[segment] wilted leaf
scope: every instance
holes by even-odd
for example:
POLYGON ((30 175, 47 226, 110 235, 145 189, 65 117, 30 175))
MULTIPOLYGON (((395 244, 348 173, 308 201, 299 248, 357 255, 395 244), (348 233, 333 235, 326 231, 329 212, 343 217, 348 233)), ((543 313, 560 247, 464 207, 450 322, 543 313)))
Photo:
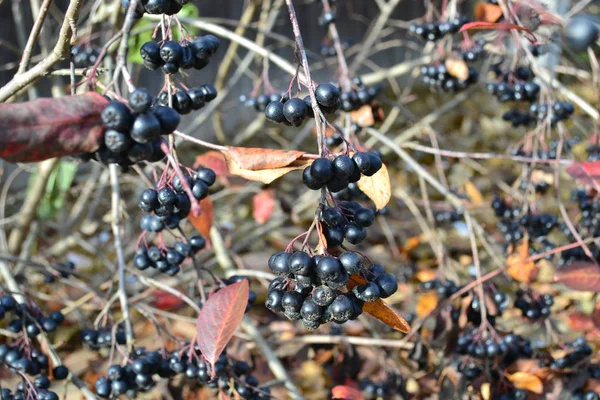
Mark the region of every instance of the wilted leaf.
POLYGON ((598 187, 598 183, 600 182, 600 161, 594 161, 592 162, 573 162, 566 170, 567 173, 576 180, 577 180, 586 185, 598 187))
POLYGON ((264 224, 271 216, 275 208, 275 193, 273 189, 267 189, 260 192, 253 197, 253 216, 256 222, 260 224, 264 224))
POLYGON ((434 292, 429 292, 421 296, 416 306, 416 311, 415 309, 416 314, 419 318, 423 318, 430 314, 438 305, 438 295, 434 292))
POLYGON ((454 57, 450 57, 446 59, 445 64, 447 70, 450 75, 460 80, 464 81, 470 76, 469 69, 466 63, 462 58, 454 57))
POLYGON ((198 316, 196 324, 197 334, 196 341, 203 355, 210 363, 213 367, 214 372, 214 364, 232 337, 242 321, 247 304, 249 292, 249 282, 245 279, 233 284, 225 287, 208 298, 198 316))
POLYGON ((476 5, 475 14, 476 20, 480 21, 491 22, 493 23, 498 21, 503 15, 501 7, 498 5, 486 3, 485 2, 481 2, 476 5))
POLYGON ((0 157, 10 162, 36 162, 55 157, 62 157, 75 154, 95 151, 99 148, 104 130, 100 116, 103 109, 109 101, 103 96, 94 92, 89 92, 81 95, 69 96, 58 98, 43 98, 28 102, 0 104, 0 157))
POLYGON ((194 167, 196 169, 200 167, 210 168, 215 172, 218 177, 227 177, 231 176, 224 155, 219 151, 210 151, 196 157, 194 167))
POLYGON ((590 262, 576 261, 572 263, 561 267, 556 271, 555 280, 561 283, 571 289, 578 291, 600 292, 600 267, 590 262))
POLYGON ((383 164, 381 169, 377 173, 372 176, 361 176, 361 177, 357 184, 361 191, 373 201, 377 210, 384 208, 388 203, 391 197, 391 184, 387 168, 385 164, 383 164))
POLYGON ((472 182, 467 182, 465 185, 465 191, 470 200, 473 205, 478 206, 482 205, 483 203, 483 197, 481 193, 477 188, 472 182))
POLYGON ((356 389, 349 386, 343 385, 338 385, 333 388, 331 393, 332 395, 332 399, 347 400, 364 400, 359 390, 356 389))
POLYGON ((529 244, 526 237, 513 253, 507 257, 507 274, 517 281, 527 283, 532 281, 536 278, 539 269, 535 263, 529 259, 529 244))
POLYGON ((197 231, 201 233, 204 238, 208 240, 211 228, 213 224, 214 214, 213 207, 213 203, 210 197, 207 197, 200 201, 201 212, 196 218, 191 212, 187 218, 197 231))
POLYGON ((314 161, 310 159, 293 161, 292 163, 284 167, 278 167, 270 169, 265 169, 255 170, 243 168, 232 158, 230 152, 224 152, 224 154, 230 173, 244 178, 249 180, 256 181, 268 184, 292 171, 303 169, 314 161))
MULTIPOLYGON (((392 328, 401 332, 406 333, 410 332, 410 325, 399 315, 384 302, 380 298, 377 301, 364 303, 363 310, 392 328)), ((349 290, 358 285, 366 283, 366 281, 361 275, 351 275, 350 280, 347 286, 349 290)))
POLYGON ((306 154, 305 152, 290 150, 286 150, 262 148, 255 148, 235 147, 227 146, 228 151, 223 153, 228 156, 242 169, 254 171, 276 169, 289 166, 306 154))
POLYGON ((351 112, 351 120, 357 124, 362 127, 368 127, 373 126, 375 122, 375 118, 373 110, 371 106, 367 104, 356 110, 351 112))
POLYGON ((522 389, 530 391, 537 394, 543 394, 543 383, 540 378, 534 375, 523 372, 516 372, 512 374, 506 374, 507 379, 518 389, 522 389))
POLYGON ((157 308, 162 310, 171 311, 178 308, 183 304, 183 300, 174 295, 170 293, 159 290, 155 290, 152 294, 153 298, 152 305, 157 308))

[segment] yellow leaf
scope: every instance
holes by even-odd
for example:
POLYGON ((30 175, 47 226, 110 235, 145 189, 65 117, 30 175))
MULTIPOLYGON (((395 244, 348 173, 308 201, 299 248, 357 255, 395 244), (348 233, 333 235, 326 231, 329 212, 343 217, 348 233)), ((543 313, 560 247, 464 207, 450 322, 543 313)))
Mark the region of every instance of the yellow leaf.
POLYGON ((540 378, 534 375, 523 372, 516 372, 512 374, 506 374, 507 379, 518 389, 523 389, 538 394, 543 394, 543 383, 540 378))
POLYGON ((456 57, 452 58, 453 57, 446 59, 445 64, 447 70, 450 75, 458 79, 463 81, 468 79, 470 74, 469 73, 469 69, 465 61, 461 58, 456 57))
POLYGON ((529 260, 528 239, 526 236, 522 243, 517 247, 516 252, 507 257, 507 274, 519 282, 529 283, 536 278, 539 269, 533 261, 529 260))
POLYGON ((234 158, 232 158, 228 152, 223 152, 227 165, 231 174, 239 176, 249 180, 256 181, 268 184, 292 171, 302 169, 311 164, 313 160, 298 160, 291 163, 290 165, 283 167, 269 169, 253 170, 242 168, 234 158))
POLYGON ((483 198, 480 191, 477 188, 472 182, 467 182, 465 185, 465 190, 467 195, 471 201, 473 205, 478 206, 482 205, 483 203, 483 198))
POLYGON ((425 294, 420 298, 415 310, 418 317, 423 318, 430 314, 438 305, 438 295, 434 292, 430 292, 425 294))
POLYGON ((372 176, 362 176, 357 184, 361 191, 367 195, 374 203, 377 210, 384 208, 388 203, 391 197, 391 185, 388 171, 386 166, 384 163, 381 168, 377 173, 372 176))

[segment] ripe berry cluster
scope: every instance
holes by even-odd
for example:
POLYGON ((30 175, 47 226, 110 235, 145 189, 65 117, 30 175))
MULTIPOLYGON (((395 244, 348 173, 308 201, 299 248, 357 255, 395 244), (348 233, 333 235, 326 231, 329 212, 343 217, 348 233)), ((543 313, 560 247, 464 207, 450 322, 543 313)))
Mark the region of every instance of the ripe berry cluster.
POLYGON ((207 84, 199 87, 195 87, 185 90, 179 90, 172 95, 171 101, 169 101, 169 95, 166 91, 159 94, 158 99, 158 103, 164 106, 171 106, 180 114, 188 114, 193 110, 200 110, 206 103, 210 102, 216 98, 218 93, 216 89, 213 85, 207 84))
POLYGON ((409 29, 413 33, 428 41, 435 41, 448 34, 458 33, 461 27, 468 22, 468 18, 465 16, 461 16, 450 21, 438 22, 432 22, 425 24, 412 24, 409 29))
POLYGON ((378 153, 374 152, 357 152, 351 158, 347 155, 340 155, 331 160, 324 157, 317 158, 310 166, 305 168, 303 172, 303 182, 309 189, 318 190, 325 186, 333 193, 338 192, 348 187, 349 183, 355 183, 359 181, 362 175, 368 176, 372 176, 382 168, 382 162, 378 153))
POLYGON ((550 214, 532 214, 530 213, 525 215, 521 218, 519 222, 527 231, 530 237, 538 237, 547 236, 552 230, 558 226, 558 221, 557 217, 550 214))
POLYGON ((28 337, 33 338, 37 336, 42 331, 49 333, 53 333, 64 320, 64 315, 58 311, 52 313, 48 316, 44 316, 38 308, 24 304, 18 304, 12 296, 5 295, 0 298, 0 321, 10 314, 14 315, 6 328, 13 333, 21 333, 24 328, 28 337))
MULTIPOLYGON (((0 344, 0 366, 4 363, 12 372, 23 372, 33 376, 48 372, 49 368, 49 359, 43 352, 35 348, 31 348, 27 349, 19 345, 0 344)), ((65 366, 59 365, 52 369, 54 380, 62 380, 67 378, 69 371, 65 366)))
POLYGON ((514 306, 521 311, 523 316, 533 321, 548 317, 551 313, 550 309, 554 302, 554 297, 550 294, 545 294, 538 296, 531 293, 527 293, 522 290, 517 290, 514 306))
MULTIPOLYGON (((46 375, 39 375, 31 382, 26 383, 22 380, 17 386, 17 388, 14 392, 7 388, 0 389, 0 399, 5 400, 24 400, 28 399, 45 400, 59 400, 59 396, 54 392, 49 389, 51 385, 51 380, 46 375)), ((56 375, 53 380, 62 380, 56 378, 56 375)))
POLYGON ((435 290, 440 300, 444 300, 450 297, 460 289, 453 280, 448 280, 443 281, 437 280, 431 280, 422 283, 421 285, 422 289, 428 291, 435 290))
POLYGON ((477 61, 481 54, 483 54, 485 41, 479 39, 473 46, 467 49, 460 51, 460 54, 465 62, 473 62, 477 61))
POLYGON ((348 112, 354 111, 359 109, 363 106, 372 104, 373 102, 381 92, 383 88, 383 85, 366 86, 358 76, 353 79, 353 84, 357 86, 358 89, 352 89, 347 92, 342 92, 340 96, 342 110, 348 112))
MULTIPOLYGON (((278 100, 269 102, 265 109, 265 117, 272 122, 281 123, 290 126, 300 126, 306 118, 310 118, 314 117, 314 111, 312 108, 310 97, 306 96, 305 99, 295 98, 278 100)), ((336 86, 330 83, 321 83, 315 90, 315 96, 320 109, 326 114, 332 114, 339 110, 342 105, 340 98, 340 91, 336 86)))
POLYGON ((444 61, 443 59, 439 64, 426 65, 421 67, 420 74, 423 82, 431 87, 450 93, 458 92, 464 90, 469 86, 477 81, 478 77, 478 71, 473 68, 469 68, 469 75, 464 81, 453 76, 449 73, 444 61))
POLYGON ((345 202, 343 201, 338 203, 338 208, 334 207, 329 207, 323 210, 321 217, 322 222, 321 227, 329 248, 342 245, 344 239, 348 242, 355 245, 360 243, 366 238, 367 234, 366 228, 372 225, 374 221, 375 215, 371 209, 362 207, 358 202, 345 202))
POLYGON ((265 306, 275 312, 282 312, 289 319, 293 321, 301 320, 307 329, 316 329, 322 324, 332 321, 340 324, 355 319, 361 314, 364 303, 388 297, 395 293, 398 287, 396 280, 392 275, 386 273, 381 265, 372 265, 367 271, 359 254, 351 251, 342 252, 339 257, 315 255, 313 256, 301 251, 291 253, 283 251, 272 254, 268 263, 270 270, 280 277, 271 282, 265 306), (366 283, 354 287, 351 292, 342 292, 348 283, 350 275, 365 272, 366 283), (295 281, 295 288, 290 288, 295 281))
POLYGON ((177 127, 180 121, 180 116, 172 108, 161 106, 153 106, 154 97, 145 89, 139 88, 132 92, 129 97, 129 108, 125 104, 118 101, 113 101, 106 106, 101 115, 102 121, 106 130, 104 137, 104 146, 95 153, 95 157, 102 163, 119 163, 123 168, 142 161, 156 162, 164 158, 164 154, 160 148, 161 135, 171 134, 177 127))
MULTIPOLYGON (((113 327, 108 326, 97 329, 86 328, 82 330, 80 336, 83 343, 92 349, 97 350, 103 348, 111 348, 113 341, 113 327)), ((126 345, 126 337, 122 326, 119 324, 115 333, 114 340, 118 345, 126 345)))
POLYGON ((60 265, 56 266, 55 271, 46 273, 44 275, 44 283, 52 283, 56 281, 56 277, 60 276, 62 278, 68 278, 71 274, 70 272, 75 270, 75 265, 72 261, 68 261, 60 265))
POLYGON ((99 53, 97 50, 92 47, 87 47, 86 49, 82 49, 81 47, 76 45, 72 47, 71 54, 73 63, 76 68, 88 68, 94 65, 98 59, 99 53))
POLYGON ((524 101, 533 102, 537 100, 540 92, 540 87, 537 83, 533 82, 534 74, 530 68, 526 67, 518 67, 513 74, 505 74, 498 68, 495 73, 501 77, 501 82, 489 82, 487 88, 489 93, 495 95, 500 102, 517 101, 524 101), (511 83, 511 79, 516 79, 518 82, 511 83))
POLYGON ((212 35, 196 37, 193 41, 182 44, 176 41, 168 40, 160 45, 155 42, 147 42, 141 47, 140 52, 144 66, 152 70, 160 68, 167 74, 172 74, 176 73, 181 69, 192 69, 200 70, 206 67, 210 61, 210 57, 218 51, 220 44, 219 39, 212 35))
POLYGON ((531 104, 529 111, 534 117, 541 121, 546 119, 549 113, 551 116, 551 125, 555 127, 557 123, 568 119, 574 112, 574 107, 572 103, 568 102, 557 101, 551 105, 545 104, 531 104))
POLYGON ((358 186, 357 183, 349 183, 347 187, 338 192, 333 193, 333 197, 337 200, 344 201, 364 201, 368 199, 368 197, 362 191, 358 186))
POLYGON ((221 354, 214 366, 214 374, 217 379, 212 379, 213 373, 210 365, 202 361, 202 355, 196 344, 189 344, 180 350, 169 353, 162 351, 148 351, 143 347, 135 349, 131 360, 126 366, 112 365, 108 368, 106 376, 99 377, 95 383, 96 394, 102 398, 110 398, 125 394, 134 399, 139 392, 149 392, 156 384, 155 379, 160 378, 170 380, 182 375, 187 382, 220 390, 233 397, 235 392, 242 398, 249 400, 270 399, 270 388, 259 388, 259 381, 251 374, 251 368, 246 362, 234 361, 227 357, 226 353, 221 354), (231 381, 235 382, 232 389, 231 381))
MULTIPOLYGON (((256 96, 249 94, 244 94, 239 97, 239 101, 246 107, 254 110, 258 112, 264 112, 269 104, 269 103, 274 102, 279 102, 284 103, 289 100, 289 96, 284 93, 279 94, 277 93, 270 94, 272 95, 262 94, 256 96)), ((307 101, 310 103, 310 100, 307 101)), ((310 104, 307 105, 310 107, 310 104)))
POLYGON ((460 221, 464 219, 464 215, 462 211, 434 211, 433 214, 436 221, 437 222, 442 224, 447 223, 452 223, 460 221))
POLYGON ((137 253, 133 260, 134 267, 140 270, 145 270, 149 268, 154 268, 161 272, 165 273, 170 276, 176 276, 180 271, 180 266, 186 258, 192 256, 205 247, 206 241, 202 236, 198 235, 189 239, 189 242, 179 241, 175 242, 173 247, 167 246, 163 251, 154 245, 147 248, 141 248, 137 253))
MULTIPOLYGON (((134 11, 134 18, 137 19, 141 18, 145 13, 152 14, 159 14, 174 15, 178 13, 187 2, 187 0, 142 0, 134 11)), ((130 0, 121 0, 121 4, 125 10, 129 10, 130 0)))
MULTIPOLYGON (((159 189, 147 189, 141 194, 138 206, 148 214, 144 215, 141 220, 140 224, 141 230, 152 232, 161 232, 164 228, 174 229, 178 226, 181 220, 187 218, 191 208, 191 202, 179 177, 175 176, 172 181, 172 185, 165 185, 159 189)), ((201 168, 191 176, 185 173, 185 179, 190 188, 196 200, 201 200, 207 197, 209 193, 209 188, 216 182, 216 175, 213 170, 206 168, 201 168)))
POLYGON ((519 110, 515 108, 511 110, 504 113, 502 117, 504 121, 511 122, 513 127, 525 126, 525 127, 529 126, 533 123, 534 119, 530 113, 526 111, 524 112, 519 110))
POLYGON ((564 356, 559 358, 553 359, 550 364, 550 368, 559 370, 569 368, 579 364, 591 355, 593 351, 592 349, 584 337, 577 338, 573 343, 566 347, 573 349, 564 356))
MULTIPOLYGON (((532 158, 536 157, 542 159, 556 159, 558 155, 557 151, 561 141, 555 140, 548 142, 548 149, 540 149, 535 153, 532 151, 527 151, 521 146, 511 153, 516 156, 520 156, 532 158)), ((580 142, 580 138, 576 137, 570 139, 562 141, 562 153, 563 155, 571 151, 574 145, 580 142)))

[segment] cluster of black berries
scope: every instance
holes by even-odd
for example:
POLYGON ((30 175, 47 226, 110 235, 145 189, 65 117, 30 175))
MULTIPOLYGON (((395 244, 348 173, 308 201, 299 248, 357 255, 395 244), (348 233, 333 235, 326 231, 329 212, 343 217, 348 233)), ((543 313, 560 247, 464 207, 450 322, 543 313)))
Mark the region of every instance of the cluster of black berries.
POLYGON ((386 273, 381 265, 372 265, 368 270, 364 267, 362 258, 358 253, 347 251, 336 258, 332 256, 311 255, 300 251, 290 253, 282 251, 271 256, 268 263, 269 267, 278 277, 271 282, 265 306, 275 312, 283 312, 286 317, 292 321, 301 320, 307 329, 316 329, 322 324, 332 321, 340 324, 358 317, 362 313, 363 303, 389 297, 395 293, 398 287, 396 280, 392 275, 386 273), (350 275, 364 273, 367 282, 353 288, 351 292, 340 291, 348 284, 350 275))
POLYGON ((474 45, 467 49, 461 50, 460 53, 461 56, 465 62, 473 62, 477 61, 479 57, 483 54, 484 50, 485 41, 479 39, 474 45))
POLYGON ((545 104, 531 104, 529 111, 537 120, 545 120, 549 113, 551 116, 551 125, 554 126, 560 122, 569 119, 575 110, 573 104, 569 102, 557 101, 551 105, 545 104))
POLYGON ((23 304, 18 304, 12 296, 5 295, 0 298, 0 322, 11 313, 13 317, 6 328, 13 333, 21 333, 24 329, 28 337, 33 338, 37 336, 42 331, 49 333, 55 332, 57 328, 64 320, 64 315, 59 311, 53 312, 48 316, 44 316, 38 308, 23 304))
POLYGON ((556 216, 549 214, 545 213, 539 214, 529 214, 531 213, 525 215, 520 219, 520 223, 527 231, 530 237, 538 237, 547 236, 552 230, 558 226, 558 220, 556 216))
POLYGON ((551 312, 550 308, 554 303, 554 297, 550 294, 544 294, 539 296, 532 293, 527 293, 522 290, 517 290, 514 306, 521 311, 523 316, 530 320, 535 321, 549 316, 551 312))
POLYGON ((139 392, 149 392, 156 384, 155 379, 160 378, 169 380, 182 375, 187 382, 193 383, 222 391, 228 395, 234 396, 236 392, 239 397, 249 400, 270 399, 270 388, 259 388, 259 381, 251 374, 251 367, 244 361, 234 361, 228 358, 225 352, 217 359, 212 372, 210 365, 202 361, 202 355, 196 344, 189 344, 180 350, 169 353, 162 351, 148 351, 142 347, 135 350, 132 359, 126 366, 112 365, 107 369, 107 375, 99 377, 95 383, 96 394, 102 398, 115 398, 124 394, 134 399, 139 392), (232 389, 231 381, 235 382, 232 389))
MULTIPOLYGON (((290 126, 300 126, 306 118, 310 118, 314 117, 314 110, 312 109, 311 98, 308 96, 303 99, 295 98, 278 100, 269 102, 264 110, 266 118, 272 122, 281 123, 290 126)), ((340 91, 336 86, 330 83, 321 83, 315 90, 315 96, 320 109, 326 114, 332 114, 339 110, 342 105, 340 98, 340 91)))
POLYGON ((512 110, 505 112, 502 117, 504 121, 511 122, 512 126, 516 128, 517 127, 522 126, 526 127, 531 125, 534 120, 533 116, 527 111, 521 111, 517 109, 512 109, 512 110))
MULTIPOLYGON (((558 156, 558 147, 560 146, 560 142, 557 140, 553 140, 548 143, 548 149, 539 149, 535 154, 531 151, 527 151, 521 146, 516 149, 512 152, 513 155, 518 156, 533 158, 535 157, 546 160, 547 159, 556 159, 558 156)), ((569 153, 576 144, 580 142, 580 138, 576 137, 563 141, 562 146, 562 150, 561 152, 563 155, 569 153)))
POLYGON ((176 73, 181 69, 192 69, 200 70, 206 67, 210 63, 210 58, 219 48, 220 44, 219 39, 212 35, 196 37, 194 40, 183 45, 176 41, 169 40, 160 45, 155 42, 148 42, 141 46, 140 53, 145 67, 154 70, 161 68, 165 73, 172 74, 176 73))
POLYGON ((363 395, 365 400, 387 399, 394 395, 399 393, 403 389, 402 385, 403 381, 402 377, 394 374, 390 374, 385 381, 376 382, 368 378, 365 378, 360 381, 359 386, 360 390, 363 395))
POLYGON ((382 161, 378 153, 374 152, 357 152, 351 157, 344 155, 337 156, 333 160, 323 157, 318 158, 308 167, 303 170, 303 182, 309 189, 318 190, 325 186, 333 193, 338 192, 348 187, 348 183, 355 183, 359 181, 362 175, 368 176, 372 176, 382 168, 382 161))
MULTIPOLYGON (((113 341, 113 327, 109 326, 96 329, 87 328, 82 330, 80 335, 82 342, 92 349, 97 350, 103 348, 111 348, 113 341)), ((126 336, 123 328, 120 324, 115 331, 114 338, 115 343, 122 345, 126 345, 126 336)))
POLYGON ((205 248, 206 240, 200 235, 190 237, 189 242, 179 241, 175 242, 173 247, 167 246, 163 251, 154 245, 147 248, 141 248, 137 253, 133 261, 134 267, 140 270, 145 270, 149 268, 153 268, 170 276, 176 276, 180 271, 180 266, 186 258, 191 256, 205 248))
POLYGON ((540 86, 536 83, 532 81, 534 74, 530 68, 526 67, 518 67, 513 74, 518 81, 514 83, 508 82, 512 75, 502 73, 501 70, 495 72, 501 76, 502 80, 501 82, 489 82, 487 85, 488 92, 496 96, 498 100, 502 102, 515 101, 524 101, 533 102, 537 100, 540 92, 540 86))
MULTIPOLYGON (((4 363, 11 371, 27 373, 28 375, 35 376, 41 373, 47 373, 49 369, 49 359, 43 352, 36 348, 26 349, 19 345, 0 344, 0 366, 4 363)), ((52 370, 54 379, 59 380, 66 379, 69 373, 68 369, 64 365, 59 365, 52 370)))
POLYGON ((321 26, 327 26, 332 23, 336 22, 336 12, 332 11, 327 11, 320 16, 318 20, 318 24, 321 26))
MULTIPOLYGON (((164 228, 175 229, 179 225, 180 221, 187 217, 191 209, 191 202, 178 175, 172 179, 172 185, 166 185, 158 190, 154 189, 147 189, 141 194, 138 206, 148 214, 144 215, 141 220, 140 224, 141 230, 152 232, 161 232, 164 228)), ((201 200, 207 197, 209 193, 209 188, 216 182, 216 175, 213 170, 206 168, 201 168, 191 176, 184 172, 185 179, 191 190, 193 195, 196 200, 201 200)))
POLYGON ((510 205, 506 200, 495 194, 493 197, 491 205, 493 210, 494 210, 495 214, 498 218, 502 218, 509 219, 518 217, 521 213, 521 209, 517 207, 513 207, 511 203, 510 205))
POLYGON ((193 110, 200 110, 206 103, 210 102, 216 98, 218 93, 215 87, 209 84, 206 84, 199 87, 195 87, 185 90, 179 90, 173 94, 171 99, 169 102, 169 95, 166 91, 159 94, 157 99, 159 104, 166 106, 172 106, 180 114, 188 114, 193 110))
POLYGON ((75 270, 75 265, 72 261, 68 261, 55 267, 53 266, 54 271, 44 273, 44 283, 51 283, 55 282, 56 278, 59 277, 64 278, 68 278, 71 274, 71 272, 75 270))
POLYGON ((359 109, 363 106, 372 104, 384 87, 382 85, 366 86, 358 76, 353 79, 353 84, 357 86, 358 89, 352 89, 347 92, 342 92, 340 96, 342 110, 348 112, 354 111, 359 109))
POLYGON ((180 115, 172 108, 161 106, 153 106, 154 97, 145 89, 139 88, 132 92, 129 97, 129 108, 125 104, 118 101, 113 101, 106 106, 101 115, 103 124, 106 129, 104 136, 104 145, 93 155, 97 160, 106 164, 116 163, 125 168, 141 161, 156 162, 162 160, 166 154, 160 149, 161 135, 167 135, 175 131, 180 121, 180 115))
POLYGON ((563 357, 555 359, 551 361, 550 366, 553 369, 557 369, 559 370, 569 368, 579 364, 592 354, 593 351, 591 347, 587 342, 585 338, 581 337, 572 342, 568 347, 572 349, 570 352, 563 357))
POLYGON ((438 296, 442 301, 450 297, 460 289, 453 280, 447 280, 443 281, 435 279, 434 280, 426 281, 421 284, 422 289, 428 291, 435 290, 438 296))
POLYGON ((73 63, 76 68, 88 68, 93 66, 96 62, 100 53, 92 47, 88 47, 84 49, 79 46, 73 46, 71 53, 73 63))
POLYGON ((362 191, 358 186, 357 183, 349 183, 348 186, 340 191, 333 193, 333 197, 337 200, 346 201, 364 201, 369 199, 362 191))
MULTIPOLYGON (((187 2, 187 0, 144 0, 138 3, 137 7, 134 11, 134 18, 137 19, 141 18, 145 13, 152 14, 159 14, 174 15, 178 13, 187 2)), ((126 13, 129 8, 131 0, 121 0, 121 3, 126 13)))
POLYGON ((337 204, 337 207, 329 207, 323 210, 321 217, 323 224, 321 224, 323 233, 327 241, 327 247, 334 247, 342 244, 344 240, 355 245, 360 243, 366 238, 367 234, 366 228, 372 225, 374 221, 375 213, 371 209, 362 207, 359 203, 351 201, 350 202, 342 201, 337 204))
POLYGON ((465 16, 461 16, 450 21, 438 22, 432 22, 425 24, 412 24, 409 29, 413 33, 428 41, 435 41, 448 34, 458 33, 462 26, 468 22, 468 18, 465 16))
POLYGON ((450 93, 458 92, 464 90, 472 84, 476 83, 479 75, 477 70, 473 68, 469 68, 469 75, 464 81, 453 76, 449 73, 444 61, 443 59, 438 65, 423 65, 420 70, 420 75, 423 82, 433 88, 441 90, 450 93))
MULTIPOLYGON (((270 95, 265 94, 261 94, 257 96, 250 94, 244 94, 239 97, 239 101, 246 107, 254 110, 258 112, 264 112, 269 104, 269 103, 274 102, 279 102, 284 103, 289 100, 289 96, 285 93, 277 94, 279 93, 274 93, 270 95)), ((310 107, 310 100, 308 99, 307 107, 310 107)))
POLYGON ((436 221, 441 224, 458 222, 464 219, 464 215, 462 211, 454 211, 456 210, 451 211, 445 210, 447 211, 434 211, 433 214, 436 221))
MULTIPOLYGON (((7 388, 0 389, 0 399, 5 400, 24 400, 28 399, 45 400, 59 400, 59 396, 54 392, 49 389, 52 383, 48 376, 43 375, 39 375, 30 382, 20 381, 15 391, 14 392, 7 388)), ((61 380, 67 378, 58 378, 54 375, 54 380, 61 380)), ((68 369, 67 374, 68 376, 68 369)))

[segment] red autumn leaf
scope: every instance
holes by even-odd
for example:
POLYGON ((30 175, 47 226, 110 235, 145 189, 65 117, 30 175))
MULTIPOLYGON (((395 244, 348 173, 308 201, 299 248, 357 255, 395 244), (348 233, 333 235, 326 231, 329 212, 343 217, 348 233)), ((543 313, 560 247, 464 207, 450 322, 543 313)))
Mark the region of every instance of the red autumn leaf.
POLYGON ((600 181, 600 162, 595 161, 593 162, 573 162, 566 170, 567 173, 576 180, 577 180, 587 185, 593 186, 597 186, 600 181))
POLYGON ((0 104, 0 157, 10 162, 36 162, 55 157, 61 157, 81 153, 92 152, 98 149, 104 132, 100 115, 108 100, 103 96, 94 92, 89 92, 81 95, 69 96, 58 98, 44 98, 22 103, 0 104))
POLYGON ((303 156, 305 152, 290 150, 289 151, 277 149, 259 148, 254 148, 234 147, 228 146, 227 154, 240 168, 254 171, 275 169, 289 166, 303 156))
POLYGON ((220 151, 210 151, 196 157, 194 168, 204 167, 212 169, 218 177, 227 177, 231 176, 225 159, 223 155, 220 151))
POLYGON ((352 387, 344 385, 337 385, 332 390, 332 399, 347 400, 363 400, 363 396, 361 395, 360 391, 352 387))
MULTIPOLYGON (((364 303, 363 310, 392 328, 401 332, 406 333, 410 332, 411 328, 407 321, 406 321, 385 303, 380 298, 377 301, 364 303)), ((366 281, 361 275, 351 275, 350 280, 346 287, 350 290, 357 285, 366 283, 366 281)))
POLYGON ((556 271, 555 280, 561 283, 571 289, 578 291, 600 292, 600 268, 598 265, 588 262, 577 261, 561 267, 556 271))
POLYGON ((197 231, 199 232, 208 240, 211 228, 213 224, 214 214, 213 207, 213 203, 209 196, 201 200, 200 203, 201 213, 195 218, 191 212, 187 218, 197 231))
POLYGON ((154 300, 152 302, 153 306, 159 309, 167 311, 171 311, 177 309, 183 304, 183 300, 172 294, 158 290, 155 290, 153 293, 154 300))
POLYGON ((232 337, 242 321, 247 304, 249 293, 249 282, 245 279, 228 286, 220 290, 208 298, 198 316, 196 323, 197 336, 196 341, 203 355, 212 366, 214 372, 214 364, 232 337))
POLYGON ((533 42, 537 42, 535 36, 531 30, 525 27, 514 24, 500 23, 489 22, 483 21, 477 21, 469 23, 462 26, 459 32, 462 32, 470 30, 504 30, 502 31, 511 30, 517 30, 526 32, 530 36, 529 40, 533 42))
POLYGON ((578 331, 582 332, 587 331, 594 329, 595 320, 594 319, 595 310, 591 317, 581 312, 576 311, 570 314, 567 319, 568 325, 571 331, 578 331))
POLYGON ((253 198, 253 216, 256 222, 260 224, 264 224, 271 216, 275 208, 275 193, 273 189, 266 189, 257 194, 253 198))

